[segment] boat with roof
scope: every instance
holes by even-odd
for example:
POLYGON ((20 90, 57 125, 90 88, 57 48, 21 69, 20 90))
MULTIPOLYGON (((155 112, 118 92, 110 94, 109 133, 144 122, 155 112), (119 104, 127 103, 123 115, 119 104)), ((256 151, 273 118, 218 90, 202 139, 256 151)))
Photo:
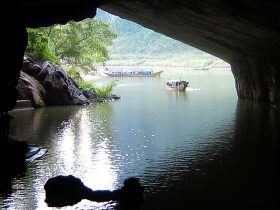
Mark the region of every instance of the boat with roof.
POLYGON ((179 91, 185 91, 189 83, 189 82, 179 79, 172 79, 174 80, 169 80, 165 82, 166 87, 170 90, 179 91))
POLYGON ((110 77, 155 77, 160 76, 160 75, 163 71, 154 72, 153 70, 143 70, 145 69, 139 70, 109 70, 105 68, 106 69, 102 72, 106 75, 110 77))

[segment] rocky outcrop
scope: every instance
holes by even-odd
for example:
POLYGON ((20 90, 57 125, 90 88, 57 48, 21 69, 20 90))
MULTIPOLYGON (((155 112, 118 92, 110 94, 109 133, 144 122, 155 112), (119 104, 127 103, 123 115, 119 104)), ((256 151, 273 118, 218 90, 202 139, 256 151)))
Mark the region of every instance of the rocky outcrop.
POLYGON ((35 78, 36 78, 39 73, 40 73, 42 69, 40 65, 36 63, 30 58, 25 56, 23 60, 22 71, 31 76, 35 78))
POLYGON ((64 69, 48 61, 43 63, 41 67, 30 58, 24 56, 24 61, 17 88, 19 94, 18 99, 23 101, 30 100, 33 107, 38 107, 56 105, 80 105, 89 104, 90 100, 94 99, 95 94, 91 92, 87 92, 88 97, 85 96, 74 79, 68 78, 64 69))
POLYGON ((22 71, 20 73, 19 83, 18 81, 17 89, 19 94, 18 96, 18 100, 30 100, 33 107, 41 107, 45 106, 45 102, 44 104, 45 98, 45 94, 46 96, 45 90, 41 84, 33 77, 22 71))
POLYGON ((72 79, 67 78, 66 72, 60 67, 57 65, 53 64, 50 62, 45 62, 42 67, 42 71, 38 74, 38 78, 42 83, 46 91, 46 104, 49 105, 78 105, 89 104, 89 100, 85 97, 81 91, 76 85, 76 83, 74 83, 72 79))

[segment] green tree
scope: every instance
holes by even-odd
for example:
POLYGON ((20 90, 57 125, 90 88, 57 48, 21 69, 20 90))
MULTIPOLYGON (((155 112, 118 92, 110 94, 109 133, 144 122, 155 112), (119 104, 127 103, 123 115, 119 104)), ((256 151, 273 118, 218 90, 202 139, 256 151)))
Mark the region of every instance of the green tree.
POLYGON ((54 53, 51 49, 49 45, 49 38, 41 33, 36 29, 29 28, 27 29, 28 37, 28 44, 26 50, 26 54, 33 57, 37 58, 41 60, 48 60, 55 63, 58 63, 58 59, 54 53))
POLYGON ((54 49, 55 54, 62 60, 64 60, 72 64, 81 65, 88 65, 90 66, 94 63, 99 63, 104 64, 108 58, 108 52, 107 48, 117 36, 116 34, 110 31, 110 25, 106 24, 99 20, 91 19, 87 19, 79 22, 70 21, 65 25, 56 25, 49 27, 39 29, 42 34, 49 37, 51 48, 54 49))

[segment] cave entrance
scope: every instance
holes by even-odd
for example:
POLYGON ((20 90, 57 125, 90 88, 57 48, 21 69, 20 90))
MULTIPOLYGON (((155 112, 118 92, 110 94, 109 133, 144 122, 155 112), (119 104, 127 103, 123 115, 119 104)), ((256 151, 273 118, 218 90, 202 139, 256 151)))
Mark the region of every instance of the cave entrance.
MULTIPOLYGON (((204 194, 210 195, 208 204, 218 197, 223 201, 225 206, 231 201, 227 199, 235 196, 239 189, 232 180, 231 168, 223 164, 234 146, 231 141, 234 137, 233 131, 236 127, 236 107, 237 98, 234 89, 234 80, 229 70, 229 65, 219 59, 187 46, 183 46, 175 41, 164 38, 152 31, 134 26, 125 33, 127 37, 123 41, 126 45, 119 41, 116 49, 123 53, 119 55, 113 51, 109 55, 112 59, 107 61, 102 65, 95 65, 96 69, 101 68, 113 68, 117 66, 131 67, 135 68, 135 63, 142 68, 148 66, 160 71, 164 66, 164 72, 160 77, 152 78, 123 78, 118 81, 114 90, 121 94, 121 99, 113 102, 95 103, 89 106, 57 106, 61 98, 57 90, 53 91, 53 99, 48 108, 15 110, 10 113, 15 117, 11 126, 11 134, 32 143, 39 144, 43 147, 48 149, 49 155, 42 161, 34 163, 24 179, 17 179, 13 181, 13 187, 18 190, 7 198, 1 196, 1 203, 9 204, 12 208, 31 209, 35 207, 46 208, 44 193, 42 186, 48 178, 57 174, 74 174, 84 181, 86 185, 94 189, 116 189, 127 176, 139 176, 141 181, 148 186, 148 205, 156 208, 160 204, 168 209, 178 209, 186 204, 184 199, 185 195, 196 195, 188 199, 188 205, 196 205, 204 195, 199 194, 201 189, 197 183, 207 183, 203 189, 204 194), (190 82, 190 88, 185 92, 169 92, 165 89, 164 82, 171 77, 182 78, 190 82), (143 43, 125 43, 133 35, 132 31, 142 39, 143 43), (152 53, 147 53, 148 46, 147 42, 156 44, 149 49, 152 53), (220 169, 218 178, 211 171, 220 169), (165 48, 169 48, 171 53, 161 53, 165 48), (186 54, 182 53, 184 47, 190 51, 186 54), (177 72, 173 74, 174 68, 179 68, 177 72), (194 55, 189 60, 187 55, 194 55), (201 56, 197 61, 195 55, 201 56), (157 42, 165 44, 160 46, 157 42), (187 70, 184 65, 189 65, 187 70), (227 193, 223 193, 225 188, 227 193)), ((67 79, 67 73, 58 66, 45 64, 46 73, 59 71, 53 77, 55 82, 63 82, 62 91, 69 82, 75 88, 75 83, 67 79)), ((73 64, 77 61, 71 59, 72 53, 62 56, 67 62, 62 64, 69 68, 75 76, 79 67, 88 74, 81 75, 90 81, 91 77, 96 75, 97 71, 92 71, 80 66, 73 70, 73 64)), ((77 208, 115 208, 117 203, 110 203, 100 204, 83 201, 77 208)), ((35 64, 36 60, 26 60, 24 66, 39 72, 41 67, 35 64)), ((44 50, 45 37, 40 35, 44 50)), ((250 189, 251 183, 245 186, 245 192, 250 189)), ((51 56, 51 51, 46 51, 44 55, 51 56)), ((34 36, 38 35, 36 31, 31 31, 34 36)), ((74 103, 82 102, 76 98, 74 103)), ((239 112, 244 114, 244 110, 240 108, 239 112)), ((69 104, 68 98, 62 98, 69 104)), ((45 83, 47 90, 50 84, 45 83)), ((55 32, 49 29, 49 33, 55 32)), ((108 77, 109 82, 113 81, 108 77)))

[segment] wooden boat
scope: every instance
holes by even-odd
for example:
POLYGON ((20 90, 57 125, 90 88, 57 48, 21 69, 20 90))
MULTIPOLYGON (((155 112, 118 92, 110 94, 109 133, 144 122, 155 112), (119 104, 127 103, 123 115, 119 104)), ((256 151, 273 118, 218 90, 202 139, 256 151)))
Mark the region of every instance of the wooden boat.
POLYGON ((154 72, 152 71, 146 71, 142 70, 140 71, 103 71, 103 73, 110 77, 153 77, 160 76, 160 75, 163 71, 154 72))
POLYGON ((188 82, 181 80, 169 80, 165 83, 166 85, 169 90, 180 91, 185 91, 189 83, 190 82, 188 82))

